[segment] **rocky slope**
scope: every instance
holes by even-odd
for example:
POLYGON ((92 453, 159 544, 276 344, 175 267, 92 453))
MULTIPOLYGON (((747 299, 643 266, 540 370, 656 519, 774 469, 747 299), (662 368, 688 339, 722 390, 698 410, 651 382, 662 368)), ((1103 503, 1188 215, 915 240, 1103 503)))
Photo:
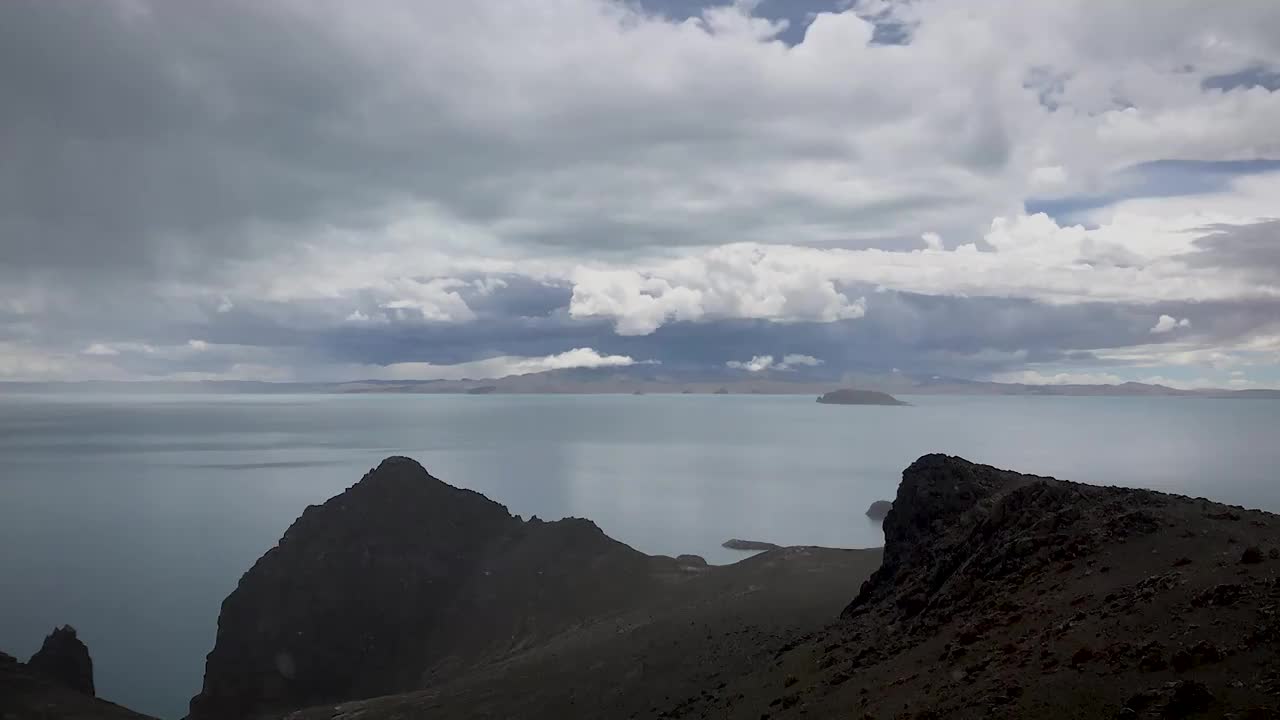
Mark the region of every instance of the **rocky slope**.
POLYGON ((208 656, 203 691, 191 701, 192 719, 245 717, 421 689, 433 697, 459 692, 432 716, 478 717, 477 698, 485 698, 498 717, 534 714, 561 718, 602 704, 646 711, 667 696, 653 696, 656 681, 691 688, 704 682, 704 670, 721 662, 698 652, 704 635, 717 636, 721 655, 734 655, 738 674, 747 670, 741 659, 790 637, 799 621, 811 630, 836 613, 860 580, 879 564, 879 551, 780 550, 749 565, 711 569, 697 557, 649 557, 611 539, 587 520, 523 521, 483 496, 444 484, 408 458, 389 458, 347 491, 304 512, 278 544, 253 566, 222 605, 215 647, 208 656), (734 607, 750 615, 756 598, 776 597, 796 614, 791 618, 759 618, 752 624, 730 620, 734 607), (594 681, 575 687, 578 677, 593 677, 594 681))
MULTIPOLYGON (((649 557, 610 539, 587 520, 524 521, 482 496, 445 485, 407 458, 389 458, 346 492, 306 512, 247 574, 224 604, 203 690, 192 702, 193 719, 267 717, 295 720, 397 720, 403 718, 991 718, 1280 718, 1280 516, 1150 491, 1088 486, 929 454, 908 467, 885 522, 884 551, 777 548, 727 567, 709 567, 697 556, 649 557)), ((0 718, 140 718, 86 693, 87 652, 69 629, 59 629, 26 666, 0 654, 0 718)))

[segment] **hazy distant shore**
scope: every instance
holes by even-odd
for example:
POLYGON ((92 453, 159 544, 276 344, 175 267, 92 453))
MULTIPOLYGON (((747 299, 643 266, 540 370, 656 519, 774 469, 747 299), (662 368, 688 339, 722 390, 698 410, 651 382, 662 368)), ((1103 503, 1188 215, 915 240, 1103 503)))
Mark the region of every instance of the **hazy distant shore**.
POLYGON ((745 377, 706 377, 634 373, 614 370, 563 370, 491 379, 426 380, 363 380, 334 382, 197 381, 193 382, 145 381, 0 382, 0 393, 38 392, 201 393, 351 394, 356 393, 462 394, 613 394, 658 395, 701 394, 820 395, 843 387, 900 395, 1173 397, 1280 399, 1280 389, 1250 389, 1234 390, 1219 388, 1188 390, 1147 383, 1037 385, 981 381, 936 376, 874 375, 849 374, 828 379, 789 379, 745 377))

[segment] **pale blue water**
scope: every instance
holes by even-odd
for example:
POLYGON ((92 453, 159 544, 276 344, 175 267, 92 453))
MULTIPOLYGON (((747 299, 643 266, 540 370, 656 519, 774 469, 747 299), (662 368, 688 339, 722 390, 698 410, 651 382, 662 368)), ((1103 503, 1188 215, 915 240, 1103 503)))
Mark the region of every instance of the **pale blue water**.
POLYGON ((409 454, 446 482, 478 490, 522 515, 590 517, 609 534, 649 553, 699 553, 718 563, 741 557, 718 546, 728 537, 852 547, 879 545, 880 531, 862 515, 870 501, 893 497, 901 470, 921 453, 941 451, 1009 468, 1089 482, 1149 487, 1280 511, 1280 401, 1155 398, 914 397, 914 408, 818 406, 810 397, 746 396, 304 396, 256 395, 140 396, 0 395, 0 649, 25 659, 55 624, 75 624, 94 656, 99 695, 150 714, 177 719, 201 684, 204 655, 212 645, 219 604, 243 573, 305 507, 339 493, 387 454, 409 454))

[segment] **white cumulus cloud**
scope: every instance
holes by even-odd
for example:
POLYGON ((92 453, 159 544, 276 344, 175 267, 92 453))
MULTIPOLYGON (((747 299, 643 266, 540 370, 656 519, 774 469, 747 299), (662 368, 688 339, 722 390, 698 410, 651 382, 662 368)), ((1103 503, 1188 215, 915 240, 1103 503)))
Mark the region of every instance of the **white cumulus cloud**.
POLYGON ((1160 334, 1167 333, 1179 328, 1185 328, 1190 326, 1190 321, 1186 318, 1178 319, 1166 314, 1161 314, 1155 325, 1148 331, 1153 334, 1160 334))

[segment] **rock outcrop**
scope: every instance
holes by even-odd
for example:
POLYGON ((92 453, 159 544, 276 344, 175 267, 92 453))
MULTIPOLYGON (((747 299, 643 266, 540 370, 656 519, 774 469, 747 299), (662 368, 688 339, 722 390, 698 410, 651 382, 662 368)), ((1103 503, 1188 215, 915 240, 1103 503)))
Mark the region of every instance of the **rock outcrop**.
POLYGON ((26 663, 19 662, 10 655, 0 652, 0 719, 9 720, 154 720, 148 717, 94 697, 92 667, 87 649, 70 626, 57 628, 46 638, 41 649, 26 663))
POLYGON ((821 404, 850 405, 870 405, 903 406, 908 404, 886 393, 877 391, 849 389, 839 389, 823 394, 817 398, 817 402, 821 404))
POLYGON ((29 660, 27 664, 30 669, 71 689, 90 696, 95 695, 92 661, 86 646, 77 636, 76 630, 68 624, 53 630, 44 640, 42 646, 29 660))

